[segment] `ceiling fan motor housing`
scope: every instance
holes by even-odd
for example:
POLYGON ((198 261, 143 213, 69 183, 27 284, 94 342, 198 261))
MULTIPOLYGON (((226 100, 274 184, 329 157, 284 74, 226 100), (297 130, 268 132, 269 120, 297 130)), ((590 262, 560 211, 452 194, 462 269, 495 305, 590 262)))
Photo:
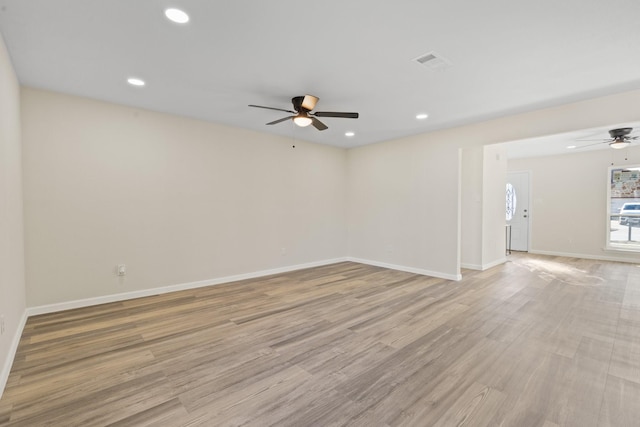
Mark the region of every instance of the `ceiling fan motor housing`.
POLYGON ((292 98, 292 100, 291 100, 295 110, 298 112, 306 112, 310 111, 310 110, 303 107, 302 105, 304 98, 304 96, 297 96, 292 98))
POLYGON ((611 138, 617 139, 626 136, 632 132, 633 128, 622 128, 618 129, 613 129, 609 131, 611 138))

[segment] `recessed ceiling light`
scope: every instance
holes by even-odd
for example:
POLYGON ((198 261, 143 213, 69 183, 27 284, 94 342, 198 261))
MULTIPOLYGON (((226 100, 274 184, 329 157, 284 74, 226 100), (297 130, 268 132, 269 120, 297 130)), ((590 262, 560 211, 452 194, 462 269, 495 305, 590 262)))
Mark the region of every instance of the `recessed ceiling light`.
POLYGON ((144 86, 145 84, 146 83, 142 80, 138 78, 131 77, 127 79, 127 81, 130 85, 137 86, 144 86))
POLYGON ((569 146, 565 147, 568 149, 575 149, 576 147, 575 145, 571 145, 569 146))
POLYGON ((346 131, 345 136, 349 137, 353 137, 355 134, 354 132, 350 131, 348 132, 347 133, 346 131))
POLYGON ((170 20, 176 23, 183 24, 188 22, 189 18, 188 14, 183 11, 179 9, 173 8, 169 8, 165 10, 165 16, 170 20))
POLYGON ((423 120, 427 118, 428 118, 428 114, 424 113, 419 113, 421 114, 416 115, 416 119, 423 120))

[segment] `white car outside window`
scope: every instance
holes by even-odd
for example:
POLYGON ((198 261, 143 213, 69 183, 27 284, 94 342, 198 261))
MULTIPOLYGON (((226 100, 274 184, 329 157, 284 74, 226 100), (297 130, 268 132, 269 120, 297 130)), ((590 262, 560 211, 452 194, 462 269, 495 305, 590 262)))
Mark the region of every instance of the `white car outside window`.
POLYGON ((633 217, 621 216, 619 221, 620 225, 640 226, 640 203, 625 203, 620 210, 620 215, 629 214, 635 214, 639 217, 633 217))

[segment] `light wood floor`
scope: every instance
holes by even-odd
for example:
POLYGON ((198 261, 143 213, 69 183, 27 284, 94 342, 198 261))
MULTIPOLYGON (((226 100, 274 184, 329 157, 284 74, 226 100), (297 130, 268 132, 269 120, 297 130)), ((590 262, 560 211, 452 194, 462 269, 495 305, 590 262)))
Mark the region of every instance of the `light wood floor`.
POLYGON ((507 264, 482 272, 465 271, 463 281, 454 282, 352 263, 344 263, 259 279, 33 317, 27 323, 0 408, 0 426, 239 426, 541 426, 640 426, 640 269, 638 265, 513 254, 507 264))

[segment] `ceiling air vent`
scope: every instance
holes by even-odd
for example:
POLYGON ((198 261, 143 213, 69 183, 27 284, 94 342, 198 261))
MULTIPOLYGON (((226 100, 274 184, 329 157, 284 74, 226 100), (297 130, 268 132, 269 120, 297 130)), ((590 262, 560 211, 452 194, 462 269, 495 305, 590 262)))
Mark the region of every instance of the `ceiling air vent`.
POLYGON ((435 52, 431 51, 416 58, 413 60, 431 70, 441 70, 447 68, 453 64, 447 59, 440 55, 435 52))

